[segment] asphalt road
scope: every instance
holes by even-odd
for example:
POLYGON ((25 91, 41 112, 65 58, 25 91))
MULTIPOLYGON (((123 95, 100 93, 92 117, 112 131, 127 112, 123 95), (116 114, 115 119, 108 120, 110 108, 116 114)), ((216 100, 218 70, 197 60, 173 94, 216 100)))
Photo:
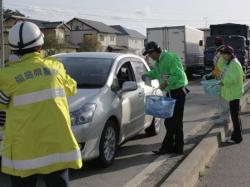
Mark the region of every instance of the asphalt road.
MULTIPOLYGON (((108 168, 104 169, 100 169, 94 162, 90 162, 86 163, 83 169, 75 171, 70 171, 70 187, 78 187, 82 186, 87 187, 117 187, 124 186, 130 182, 130 181, 135 179, 135 177, 157 159, 157 157, 150 152, 153 150, 158 149, 163 139, 165 133, 165 129, 162 125, 160 134, 156 136, 148 138, 143 132, 121 146, 118 151, 117 156, 113 165, 108 168)), ((184 117, 184 134, 194 134, 196 129, 202 128, 204 126, 208 125, 207 123, 212 115, 214 115, 217 111, 218 100, 212 97, 204 95, 202 89, 200 85, 199 80, 194 80, 190 82, 189 90, 191 91, 187 98, 184 117)), ((10 183, 9 178, 4 175, 0 172, 0 187, 10 187, 10 183)), ((38 186, 41 187, 43 186, 42 182, 40 181, 38 186)), ((176 159, 174 156, 173 158, 169 158, 170 161, 176 159)), ((156 176, 159 174, 155 173, 153 174, 156 176)), ((174 167, 172 166, 165 166, 168 167, 174 167)), ((164 172, 160 169, 159 171, 164 172)))

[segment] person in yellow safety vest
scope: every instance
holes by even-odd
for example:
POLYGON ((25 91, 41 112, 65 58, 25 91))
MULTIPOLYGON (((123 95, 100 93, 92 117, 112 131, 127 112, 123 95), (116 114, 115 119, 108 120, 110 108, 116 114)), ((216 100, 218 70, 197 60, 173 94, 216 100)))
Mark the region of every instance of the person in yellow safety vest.
POLYGON ((220 79, 221 77, 222 68, 224 64, 224 60, 221 55, 220 50, 224 45, 223 44, 223 39, 220 37, 216 37, 214 41, 215 46, 216 50, 214 60, 214 67, 212 73, 212 74, 216 79, 220 79))
MULTIPOLYGON (((4 110, 0 110, 0 132, 3 131, 4 131, 4 126, 6 118, 6 109, 2 109, 4 110)), ((17 56, 17 55, 12 54, 10 55, 9 56, 8 62, 7 60, 4 64, 5 69, 7 67, 8 67, 16 62, 17 62, 18 57, 17 56)), ((1 151, 0 149, 0 153, 1 155, 1 151)))
POLYGON ((68 168, 78 169, 82 167, 82 162, 81 153, 75 138, 71 129, 69 109, 66 96, 70 96, 75 94, 77 90, 76 82, 67 74, 62 64, 52 57, 44 58, 40 55, 41 48, 44 42, 42 33, 36 25, 30 22, 18 22, 9 30, 9 43, 11 51, 20 57, 19 61, 6 68, 0 70, 0 110, 7 109, 7 113, 5 127, 2 154, 2 172, 11 176, 12 186, 36 186, 37 175, 42 175, 47 186, 64 187, 68 186, 69 181, 68 168))
MULTIPOLYGON (((213 77, 218 80, 221 80, 223 72, 223 68, 225 63, 225 61, 222 55, 220 50, 224 47, 223 43, 223 38, 219 37, 216 37, 214 41, 215 47, 216 47, 216 51, 214 59, 214 68, 212 72, 213 77)), ((230 115, 229 109, 229 105, 227 101, 221 96, 219 98, 219 117, 216 121, 215 119, 215 123, 228 123, 229 121, 229 113, 230 115)))
POLYGON ((223 59, 221 54, 219 50, 223 48, 225 46, 223 45, 219 46, 216 50, 215 58, 214 61, 215 61, 214 64, 214 68, 212 72, 212 74, 215 78, 219 80, 221 79, 221 75, 223 68, 224 63, 224 59, 223 59))
POLYGON ((219 49, 220 49, 224 46, 223 43, 223 39, 220 37, 215 37, 214 43, 215 49, 215 55, 213 61, 213 68, 212 72, 204 76, 203 78, 207 80, 212 79, 218 79, 218 81, 221 77, 222 67, 224 63, 224 60, 221 55, 219 49))

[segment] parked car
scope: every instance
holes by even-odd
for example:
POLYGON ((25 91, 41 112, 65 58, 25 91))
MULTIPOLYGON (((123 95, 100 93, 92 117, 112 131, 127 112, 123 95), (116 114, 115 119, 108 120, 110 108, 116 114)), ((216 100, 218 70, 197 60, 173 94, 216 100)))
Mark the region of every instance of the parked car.
MULTIPOLYGON (((145 115, 145 96, 151 94, 154 88, 159 86, 158 81, 155 80, 145 84, 142 80, 140 76, 150 69, 144 60, 136 55, 112 53, 94 52, 90 53, 74 53, 60 54, 53 56, 62 62, 68 74, 77 81, 78 91, 76 95, 68 98, 73 132, 80 146, 81 151, 84 161, 98 158, 101 165, 105 167, 110 165, 114 161, 117 146, 126 140, 144 130, 150 136, 158 134, 160 126, 161 120, 145 115)), ((157 94, 162 94, 159 90, 157 94)))

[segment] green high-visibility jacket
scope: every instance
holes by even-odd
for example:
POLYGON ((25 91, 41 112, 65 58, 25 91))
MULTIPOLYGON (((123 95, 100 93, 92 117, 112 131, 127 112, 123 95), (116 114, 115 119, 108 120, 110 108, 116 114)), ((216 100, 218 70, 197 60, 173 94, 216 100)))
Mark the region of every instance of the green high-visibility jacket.
POLYGON ((82 162, 81 153, 76 140, 71 129, 69 110, 66 96, 74 95, 77 92, 76 83, 66 72, 62 64, 53 58, 42 58, 40 53, 30 53, 25 55, 17 62, 12 64, 8 67, 0 70, 0 109, 7 108, 7 113, 4 134, 2 154, 2 172, 8 174, 16 176, 25 177, 36 174, 47 174, 56 171, 68 168, 78 168, 82 167, 82 162))
POLYGON ((244 71, 243 73, 242 67, 240 63, 237 59, 233 59, 230 63, 224 64, 223 70, 224 68, 224 74, 222 77, 222 81, 223 85, 221 90, 221 94, 224 99, 230 101, 237 99, 240 99, 244 92, 243 83, 244 71))
POLYGON ((158 80, 160 84, 164 82, 163 78, 163 74, 169 76, 168 81, 168 85, 165 91, 169 91, 177 89, 185 86, 189 83, 188 82, 183 66, 180 59, 177 54, 173 53, 174 52, 169 52, 165 50, 164 52, 163 50, 158 61, 157 60, 153 68, 153 69, 145 74, 147 76, 151 79, 156 79, 158 80))

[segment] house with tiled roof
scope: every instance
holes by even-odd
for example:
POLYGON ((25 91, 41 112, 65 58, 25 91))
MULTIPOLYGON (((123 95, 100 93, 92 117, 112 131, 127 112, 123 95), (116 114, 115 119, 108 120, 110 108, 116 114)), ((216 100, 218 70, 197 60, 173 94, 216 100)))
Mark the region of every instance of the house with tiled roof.
POLYGON ((120 25, 112 25, 111 27, 115 29, 121 33, 119 34, 118 35, 117 40, 117 44, 118 46, 122 46, 126 48, 128 52, 135 53, 133 54, 141 55, 144 48, 144 41, 146 38, 144 35, 135 30, 131 29, 129 29, 120 25))
POLYGON ((78 18, 74 18, 72 19, 66 23, 70 28, 71 32, 70 41, 75 44, 85 43, 83 42, 90 39, 98 40, 96 41, 101 45, 99 49, 96 50, 98 51, 107 51, 109 46, 116 46, 118 49, 117 42, 117 38, 118 34, 122 34, 120 32, 105 24, 101 22, 97 21, 90 20, 78 18))
POLYGON ((33 19, 26 17, 14 16, 12 16, 4 20, 4 28, 5 34, 4 38, 5 44, 5 59, 7 59, 7 58, 10 53, 8 43, 8 33, 11 27, 18 21, 29 21, 34 23, 40 28, 43 33, 45 38, 49 38, 56 39, 56 41, 60 44, 64 44, 62 48, 57 52, 75 52, 78 47, 79 46, 75 45, 69 41, 70 33, 70 29, 68 25, 61 21, 54 21, 54 22, 42 20, 33 19))

